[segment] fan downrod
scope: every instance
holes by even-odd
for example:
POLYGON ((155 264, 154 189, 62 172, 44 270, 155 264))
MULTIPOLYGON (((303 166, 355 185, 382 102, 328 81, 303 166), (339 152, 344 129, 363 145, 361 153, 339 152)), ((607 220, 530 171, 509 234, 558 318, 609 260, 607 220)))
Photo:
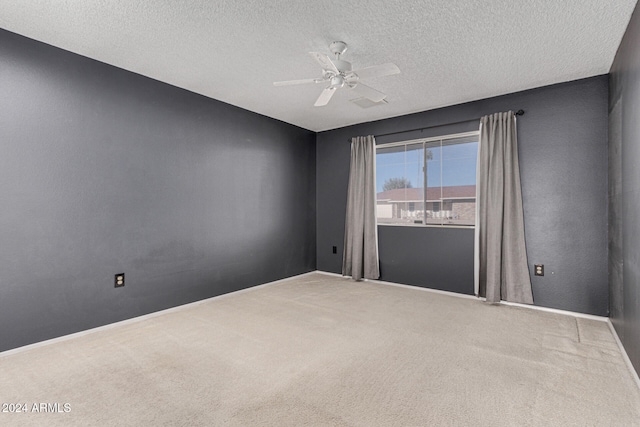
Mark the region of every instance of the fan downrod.
POLYGON ((338 60, 340 56, 341 55, 345 53, 347 49, 347 45, 345 42, 341 41, 333 41, 329 46, 330 51, 335 55, 338 60))

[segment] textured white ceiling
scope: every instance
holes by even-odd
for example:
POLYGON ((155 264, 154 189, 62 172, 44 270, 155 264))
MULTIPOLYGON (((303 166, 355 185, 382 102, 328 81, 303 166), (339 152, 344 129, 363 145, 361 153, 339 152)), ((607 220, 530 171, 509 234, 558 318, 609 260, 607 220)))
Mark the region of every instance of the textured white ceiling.
POLYGON ((637 0, 531 0, 524 2, 512 0, 349 0, 342 2, 319 0, 217 0, 0 0, 0 27, 16 33, 314 131, 320 131, 464 102, 608 72, 637 0), (322 89, 321 85, 274 87, 273 81, 320 77, 320 68, 306 52, 317 51, 329 54, 328 44, 336 39, 348 42, 349 49, 343 58, 358 68, 393 61, 401 70, 402 74, 366 80, 367 84, 388 94, 388 104, 364 109, 350 102, 358 95, 348 90, 338 91, 327 107, 312 107, 322 89))

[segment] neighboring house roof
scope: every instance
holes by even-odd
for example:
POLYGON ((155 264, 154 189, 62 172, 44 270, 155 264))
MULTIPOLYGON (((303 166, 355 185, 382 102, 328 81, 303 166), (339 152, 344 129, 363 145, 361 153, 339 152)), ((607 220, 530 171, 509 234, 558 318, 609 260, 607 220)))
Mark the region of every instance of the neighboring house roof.
MULTIPOLYGON (((450 186, 442 187, 442 195, 441 192, 441 187, 427 187, 427 201, 436 201, 442 199, 467 199, 476 197, 476 185, 466 185, 464 186, 450 186)), ((422 202, 424 193, 424 188, 408 188, 404 189, 397 189, 389 190, 377 193, 377 201, 402 202, 422 202)))

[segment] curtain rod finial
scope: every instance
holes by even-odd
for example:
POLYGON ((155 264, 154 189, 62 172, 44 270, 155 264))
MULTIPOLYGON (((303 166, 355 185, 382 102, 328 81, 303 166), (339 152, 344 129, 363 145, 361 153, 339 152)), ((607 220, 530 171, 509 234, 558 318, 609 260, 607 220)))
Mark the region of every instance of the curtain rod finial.
POLYGON ((514 114, 517 116, 521 116, 525 114, 525 111, 521 109, 519 110, 514 114))

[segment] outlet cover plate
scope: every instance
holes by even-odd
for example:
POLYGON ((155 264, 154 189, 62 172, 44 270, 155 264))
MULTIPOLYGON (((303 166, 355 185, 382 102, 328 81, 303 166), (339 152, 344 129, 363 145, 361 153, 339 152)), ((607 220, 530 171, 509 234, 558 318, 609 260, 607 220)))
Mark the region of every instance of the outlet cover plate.
POLYGON ((114 287, 118 288, 119 287, 124 287, 125 283, 125 274, 123 273, 119 273, 114 276, 114 287))

